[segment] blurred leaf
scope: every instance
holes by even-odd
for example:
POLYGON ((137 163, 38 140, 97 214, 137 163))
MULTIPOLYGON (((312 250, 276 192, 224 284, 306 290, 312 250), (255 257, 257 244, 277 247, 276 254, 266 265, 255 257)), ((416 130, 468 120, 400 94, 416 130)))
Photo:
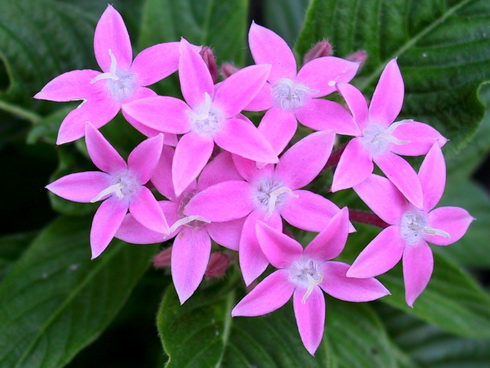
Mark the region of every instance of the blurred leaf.
POLYGON ((397 57, 405 83, 405 99, 402 116, 430 124, 451 140, 447 148, 448 154, 453 154, 468 144, 483 116, 484 108, 477 95, 479 85, 490 78, 490 3, 486 0, 429 0, 425 1, 411 0, 369 1, 347 0, 343 1, 327 0, 312 0, 307 13, 305 25, 298 39, 296 49, 302 55, 318 40, 328 38, 333 44, 336 55, 344 57, 357 50, 367 50, 368 58, 360 74, 353 82, 366 92, 371 91, 388 61, 397 57))
POLYGON ((79 103, 75 104, 70 104, 66 105, 53 113, 45 117, 37 124, 33 125, 27 136, 27 143, 32 144, 41 141, 53 145, 57 144, 56 143, 58 132, 60 125, 63 120, 79 103))
POLYGON ((130 246, 118 241, 113 242, 105 253, 96 260, 90 261, 90 247, 88 243, 90 222, 87 218, 61 217, 44 230, 24 254, 0 286, 0 367, 61 367, 71 360, 77 352, 96 339, 112 320, 129 296, 136 283, 150 264, 149 260, 155 250, 153 246, 138 247, 130 246))
POLYGON ((26 233, 20 233, 11 235, 1 236, 0 239, 0 281, 4 278, 11 269, 16 261, 32 241, 36 233, 32 232, 26 233))
POLYGON ((304 22, 305 13, 309 3, 309 0, 263 0, 263 7, 264 25, 280 35, 289 45, 293 45, 295 42, 304 22))
POLYGON ((460 336, 476 338, 490 338, 490 296, 465 272, 438 253, 434 253, 434 272, 427 288, 417 300, 412 308, 408 307, 405 301, 403 279, 400 265, 383 275, 379 276, 379 280, 391 291, 392 295, 381 300, 419 318, 427 322, 432 323, 445 330, 460 336))

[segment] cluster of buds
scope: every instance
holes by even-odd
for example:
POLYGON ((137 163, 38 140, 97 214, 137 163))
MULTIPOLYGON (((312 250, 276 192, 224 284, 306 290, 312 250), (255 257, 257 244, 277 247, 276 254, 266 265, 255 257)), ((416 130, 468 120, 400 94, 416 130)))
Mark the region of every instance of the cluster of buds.
POLYGON ((115 237, 134 244, 152 244, 174 239, 173 245, 155 258, 155 266, 170 266, 173 282, 182 304, 191 296, 205 277, 222 276, 230 260, 229 251, 212 253, 213 243, 238 252, 239 265, 246 285, 250 285, 271 265, 277 269, 255 286, 233 309, 232 316, 257 316, 277 310, 292 298, 299 331, 306 349, 313 355, 322 340, 325 317, 325 293, 344 301, 367 302, 390 293, 375 277, 390 270, 402 259, 407 303, 411 306, 429 282, 433 267, 432 253, 427 243, 449 245, 462 237, 473 219, 464 209, 453 207, 434 208, 442 196, 445 184, 445 164, 441 149, 447 140, 430 125, 410 120, 396 121, 404 100, 404 85, 396 59, 389 61, 381 75, 369 105, 360 91, 350 84, 367 55, 361 52, 351 55, 350 60, 331 56, 332 47, 324 40, 305 56, 304 65, 298 70, 294 54, 283 39, 270 30, 253 23, 249 33, 249 46, 256 65, 239 69, 229 64, 222 65, 221 72, 226 78, 218 83, 218 68, 211 49, 191 44, 185 40, 155 45, 144 50, 133 60, 129 36, 120 14, 109 5, 97 25, 94 44, 96 59, 102 71, 78 70, 65 73, 52 80, 34 97, 54 101, 82 100, 81 104, 66 117, 60 127, 57 143, 62 144, 85 137, 88 154, 99 171, 76 173, 65 176, 48 185, 48 189, 59 196, 77 202, 102 202, 93 219, 90 241, 93 258, 98 257, 115 237), (333 182, 321 184, 333 192, 352 188, 377 216, 384 229, 361 253, 352 265, 333 260, 343 251, 349 233, 356 230, 350 222, 348 208, 340 208, 324 196, 305 189, 321 172, 335 167, 333 182), (131 152, 126 162, 98 130, 120 111, 133 127, 148 137, 131 152), (183 99, 158 95, 147 87, 177 71, 179 76, 183 99), (284 231, 283 220, 295 228, 318 234, 305 248, 284 231), (426 155, 418 173, 399 155, 412 156, 426 155), (291 146, 299 122, 312 132, 291 146), (332 154, 336 135, 352 136, 346 145, 332 154), (257 127, 243 111, 265 111, 257 127), (323 98, 334 92, 341 95, 347 106, 323 98), (373 175, 374 163, 387 177, 373 175))

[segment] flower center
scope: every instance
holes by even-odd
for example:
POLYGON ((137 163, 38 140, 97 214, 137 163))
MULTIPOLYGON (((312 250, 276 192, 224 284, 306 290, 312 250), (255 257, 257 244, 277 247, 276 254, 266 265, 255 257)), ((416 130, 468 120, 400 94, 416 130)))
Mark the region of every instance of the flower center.
POLYGON ((400 232, 401 236, 409 245, 414 245, 418 244, 421 239, 425 238, 425 235, 439 235, 450 239, 450 235, 446 232, 442 230, 433 228, 428 225, 428 221, 427 214, 419 210, 410 210, 405 212, 402 216, 400 224, 400 232))
POLYGON ((267 212, 266 218, 271 216, 275 209, 283 205, 287 200, 287 195, 297 197, 290 188, 283 185, 283 183, 273 178, 263 178, 256 183, 253 193, 253 199, 257 207, 267 212))
POLYGON ((212 102, 211 97, 208 93, 204 93, 205 101, 195 110, 189 110, 188 113, 190 120, 191 126, 191 130, 197 133, 202 136, 208 136, 212 135, 221 129, 224 120, 222 111, 214 106, 213 106, 212 102))
POLYGON ((195 191, 191 192, 186 192, 183 196, 179 204, 178 208, 177 213, 179 220, 174 223, 170 228, 170 232, 168 233, 172 233, 181 226, 186 226, 196 230, 200 229, 206 225, 210 223, 210 221, 199 215, 194 215, 188 216, 184 214, 185 207, 194 196, 198 192, 195 191))
POLYGON ((283 110, 291 111, 296 109, 304 105, 310 97, 311 93, 318 92, 303 85, 298 84, 287 78, 283 78, 274 83, 272 86, 271 92, 276 106, 280 107, 283 110))
POLYGON ((306 256, 302 256, 302 257, 293 262, 289 268, 289 280, 297 286, 302 288, 306 288, 306 291, 302 299, 302 303, 306 303, 307 298, 311 295, 315 286, 320 284, 323 280, 323 275, 319 270, 320 266, 320 262, 306 256))
POLYGON ((386 129, 382 125, 378 123, 370 123, 363 131, 362 136, 360 139, 364 146, 364 148, 370 152, 372 156, 377 156, 382 155, 388 151, 390 144, 403 145, 411 142, 407 141, 403 141, 399 140, 395 137, 392 134, 396 128, 402 124, 412 121, 410 120, 403 120, 392 124, 386 129))
POLYGON ((106 87, 114 100, 121 102, 131 97, 133 94, 137 86, 137 79, 135 75, 129 71, 125 70, 117 69, 117 61, 111 50, 109 49, 109 53, 111 58, 111 62, 110 71, 105 73, 101 73, 90 82, 92 84, 100 80, 106 80, 106 87))
POLYGON ((141 187, 141 185, 134 175, 128 171, 122 172, 114 176, 112 185, 103 190, 95 197, 89 202, 93 203, 99 201, 108 197, 108 196, 115 195, 117 198, 122 199, 130 197, 141 187))

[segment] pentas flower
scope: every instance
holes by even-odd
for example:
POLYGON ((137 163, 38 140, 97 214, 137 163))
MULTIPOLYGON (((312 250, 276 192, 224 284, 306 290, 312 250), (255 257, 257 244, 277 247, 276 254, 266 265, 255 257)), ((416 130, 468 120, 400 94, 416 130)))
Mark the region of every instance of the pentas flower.
MULTIPOLYGON (((133 100, 156 95, 153 91, 145 87, 163 79, 177 70, 179 53, 177 42, 158 44, 144 50, 132 61, 132 49, 129 36, 122 16, 109 4, 96 26, 94 40, 94 49, 97 62, 103 72, 92 70, 77 70, 65 73, 50 81, 34 98, 62 102, 68 101, 83 100, 82 104, 68 114, 61 124, 56 144, 68 143, 84 136, 85 123, 89 121, 98 129, 113 119, 122 107, 124 113, 125 104, 133 100)), ((137 129, 142 127, 137 121, 130 121, 137 129)))
POLYGON ((132 117, 151 128, 164 132, 184 134, 177 145, 172 168, 173 182, 176 194, 181 194, 184 190, 199 174, 208 161, 213 151, 214 143, 225 150, 253 160, 269 163, 276 163, 278 159, 270 144, 248 119, 237 116, 262 88, 270 71, 270 66, 262 65, 247 67, 234 74, 221 83, 215 86, 206 63, 184 38, 180 44, 179 76, 183 95, 186 102, 176 98, 158 96, 132 102, 126 108, 126 112, 132 117))
POLYGON ((318 232, 324 228, 328 222, 340 209, 326 198, 312 192, 300 189, 310 183, 324 167, 331 152, 335 136, 334 131, 325 131, 311 134, 297 143, 282 155, 277 165, 267 165, 259 170, 254 161, 247 160, 234 156, 234 161, 237 169, 243 179, 226 181, 209 187, 193 197, 186 207, 186 214, 191 215, 199 215, 211 221, 220 222, 246 217, 240 240, 239 255, 240 265, 245 282, 248 285, 266 269, 268 261, 261 251, 256 236, 256 222, 262 221, 278 230, 282 229, 282 218, 292 225, 301 229, 318 232))
POLYGON ((127 164, 97 129, 87 122, 85 133, 88 153, 94 164, 103 172, 93 171, 71 174, 63 177, 45 187, 58 196, 72 201, 85 203, 103 201, 96 212, 92 224, 90 239, 92 254, 92 259, 97 257, 105 250, 123 221, 128 209, 136 220, 144 226, 158 232, 168 233, 169 229, 164 214, 150 190, 144 185, 150 180, 160 157, 163 145, 163 134, 146 140, 140 144, 130 153, 127 164))
POLYGON ((404 195, 411 202, 417 207, 422 208, 422 188, 413 167, 397 154, 413 156, 426 154, 436 141, 442 147, 447 140, 433 128, 426 124, 409 120, 404 120, 393 123, 401 109, 404 97, 404 83, 395 58, 387 64, 382 73, 369 107, 360 91, 351 85, 340 83, 336 86, 347 103, 361 132, 348 143, 341 157, 333 177, 332 192, 349 188, 364 182, 374 170, 373 161, 381 170, 404 195))
POLYGON ((232 311, 232 316, 257 316, 269 313, 281 307, 292 297, 295 315, 300 335, 303 343, 308 352, 313 355, 318 347, 323 336, 325 317, 325 301, 322 290, 333 297, 342 300, 354 302, 363 302, 375 300, 390 293, 379 281, 373 278, 357 279, 345 277, 349 266, 345 263, 330 261, 342 252, 347 238, 349 225, 347 208, 344 208, 333 217, 325 228, 304 249, 297 241, 263 223, 257 224, 257 236, 262 250, 268 260, 277 270, 267 277, 239 302, 232 311))
MULTIPOLYGON (((210 259, 212 240, 220 245, 234 250, 238 250, 240 234, 243 224, 243 220, 239 219, 233 221, 218 223, 213 223, 204 217, 197 215, 186 215, 185 210, 189 201, 202 190, 223 180, 234 180, 239 176, 234 166, 229 153, 223 152, 216 156, 203 170, 197 182, 192 182, 181 195, 177 196, 167 190, 171 187, 170 162, 163 163, 158 173, 153 177, 152 182, 172 200, 168 201, 160 201, 159 204, 171 226, 169 235, 146 228, 134 218, 131 214, 127 215, 116 235, 118 239, 137 244, 149 244, 163 242, 175 237, 172 248, 171 259, 171 271, 174 284, 181 303, 185 302, 196 290, 204 276, 210 259)), ((166 146, 167 151, 172 149, 166 146)))
POLYGON ((411 204, 407 199, 388 179, 373 174, 361 184, 354 187, 355 191, 368 206, 384 221, 391 226, 384 229, 360 254, 346 274, 350 277, 361 278, 377 276, 391 269, 403 258, 403 270, 406 302, 410 307, 428 284, 433 270, 433 256, 428 243, 444 246, 458 241, 465 233, 470 223, 474 220, 466 210, 458 207, 442 207, 433 209, 439 201, 443 193, 445 184, 445 163, 439 143, 435 143, 428 153, 420 168, 418 176, 422 185, 423 195, 423 205, 420 209, 411 204))
POLYGON ((303 124, 315 130, 322 130, 333 129, 337 134, 356 135, 360 132, 348 112, 338 103, 319 98, 336 91, 335 84, 339 82, 349 82, 354 76, 358 68, 358 64, 334 57, 322 57, 314 59, 308 62, 297 72, 297 66, 294 54, 285 41, 275 33, 268 29, 252 23, 249 33, 249 44, 251 52, 256 64, 270 64, 272 68, 265 87, 257 97, 247 106, 247 110, 267 110, 258 128, 272 144, 276 153, 281 153, 293 136, 297 127, 297 119, 303 124))

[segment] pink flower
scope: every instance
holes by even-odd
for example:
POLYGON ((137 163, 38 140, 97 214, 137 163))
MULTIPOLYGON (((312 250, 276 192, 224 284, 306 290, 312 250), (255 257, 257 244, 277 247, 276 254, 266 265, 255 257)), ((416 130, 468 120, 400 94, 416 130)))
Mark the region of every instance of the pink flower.
MULTIPOLYGON (((239 176, 235 169, 229 153, 223 152, 215 157, 203 170, 197 183, 193 181, 179 197, 167 191, 171 184, 170 162, 163 162, 157 174, 153 177, 152 182, 172 200, 158 202, 170 224, 171 222, 170 235, 145 228, 129 214, 117 232, 116 237, 125 241, 138 244, 147 244, 163 242, 175 237, 173 244, 171 256, 171 271, 174 284, 181 303, 185 302, 194 292, 202 281, 209 263, 211 250, 211 240, 230 249, 237 250, 241 230, 243 226, 243 219, 238 219, 226 222, 214 223, 199 215, 186 215, 185 210, 188 202, 202 190, 223 180, 235 180, 239 176)), ((173 150, 169 147, 164 148, 168 150, 173 150)))
POLYGON ((93 219, 90 237, 92 252, 92 259, 97 257, 105 250, 123 221, 124 217, 129 210, 136 220, 147 228, 163 233, 169 233, 169 228, 164 215, 152 193, 145 185, 153 174, 161 153, 163 144, 163 138, 162 134, 146 140, 140 144, 129 154, 128 165, 97 129, 87 122, 85 134, 88 153, 94 164, 103 172, 93 171, 71 174, 63 177, 50 184, 46 188, 60 197, 76 202, 91 203, 103 200, 93 219))
MULTIPOLYGON (((163 79, 177 70, 179 53, 177 42, 158 44, 144 50, 132 61, 132 48, 126 27, 121 16, 112 6, 108 5, 97 25, 94 38, 94 50, 97 61, 103 72, 92 70, 77 70, 65 73, 50 81, 34 98, 55 101, 64 101, 83 100, 81 104, 67 115, 60 127, 57 144, 61 144, 73 141, 83 136, 86 122, 91 122, 96 128, 100 128, 114 118, 120 109, 125 109, 125 104, 133 100, 156 95, 153 91, 145 87, 163 79)), ((131 121, 136 128, 145 131, 137 121, 131 121)))
POLYGON ((271 64, 272 68, 266 86, 245 110, 268 110, 259 125, 259 129, 272 144, 276 153, 281 153, 293 136, 297 127, 297 119, 303 124, 315 130, 324 130, 333 129, 337 134, 356 135, 360 132, 348 112, 338 103, 319 98, 336 91, 335 84, 339 82, 349 82, 354 76, 358 68, 358 64, 334 57, 322 57, 309 61, 297 72, 295 56, 285 41, 279 36, 270 30, 256 24, 252 23, 249 33, 249 43, 252 55, 257 64, 271 64))
POLYGON ((186 206, 186 214, 199 215, 211 221, 221 222, 246 217, 240 240, 239 255, 240 265, 245 282, 248 285, 265 270, 269 262, 262 253, 256 237, 256 222, 262 221, 278 230, 282 229, 282 218, 292 225, 305 230, 319 232, 326 226, 331 217, 340 210, 337 206, 325 198, 312 192, 300 189, 310 183, 324 167, 331 152, 335 135, 333 131, 315 132, 301 140, 284 153, 276 166, 270 164, 258 170, 255 162, 234 156, 234 162, 243 180, 225 181, 210 187, 196 195, 186 206))
POLYGON ((208 68, 199 53, 193 49, 187 41, 182 40, 180 46, 179 74, 182 92, 186 102, 172 97, 153 97, 132 102, 125 108, 128 114, 149 127, 160 131, 184 135, 177 145, 172 168, 173 180, 176 194, 180 194, 199 174, 210 158, 215 143, 225 150, 253 160, 269 163, 277 162, 277 157, 268 141, 261 135, 249 120, 237 116, 254 97, 263 86, 270 71, 270 66, 262 65, 247 67, 234 74, 221 83, 215 86, 208 68))
POLYGON ((447 140, 433 128, 426 124, 405 120, 393 123, 401 109, 404 97, 404 86, 401 74, 395 59, 392 59, 386 66, 381 76, 368 109, 366 101, 361 92, 351 85, 339 83, 337 88, 346 101, 362 133, 348 143, 341 157, 333 178, 332 191, 350 188, 365 181, 373 171, 373 161, 402 193, 405 197, 417 207, 422 208, 422 189, 416 173, 412 167, 397 154, 413 156, 426 154, 436 141, 442 147, 447 140))
POLYGON ((232 309, 232 316, 257 316, 269 313, 281 307, 293 296, 293 306, 300 335, 306 349, 313 355, 320 344, 323 334, 325 319, 325 300, 321 289, 334 298, 354 302, 362 302, 374 300, 389 294, 389 292, 380 282, 373 278, 365 279, 354 279, 346 277, 346 272, 350 265, 340 262, 330 261, 342 252, 347 238, 349 225, 347 208, 344 208, 334 216, 322 232, 317 235, 304 250, 298 242, 263 223, 259 223, 257 227, 257 236, 262 250, 271 264, 278 269, 260 283, 232 309))
POLYGON ((433 258, 431 250, 427 242, 437 245, 449 245, 459 240, 465 233, 470 223, 474 220, 466 210, 458 207, 442 207, 433 209, 440 199, 443 193, 445 184, 445 163, 439 143, 435 143, 431 148, 421 166, 418 176, 422 185, 423 195, 423 208, 419 209, 412 205, 388 179, 373 174, 361 184, 353 188, 361 198, 382 220, 391 225, 383 230, 360 254, 346 274, 350 277, 360 278, 377 276, 388 271, 393 267, 403 258, 403 268, 406 302, 410 307, 428 284, 433 270, 433 258))

